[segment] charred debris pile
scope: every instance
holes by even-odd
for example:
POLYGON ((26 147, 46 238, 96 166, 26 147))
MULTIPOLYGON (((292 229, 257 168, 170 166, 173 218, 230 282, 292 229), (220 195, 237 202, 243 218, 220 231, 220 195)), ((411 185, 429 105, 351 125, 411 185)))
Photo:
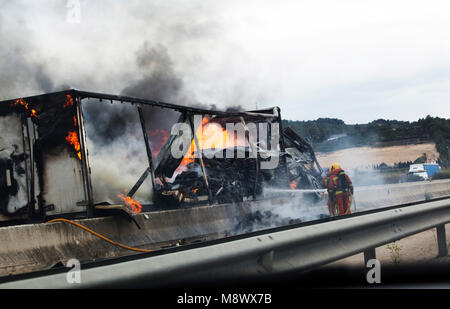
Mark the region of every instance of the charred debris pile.
MULTIPOLYGON (((69 215, 76 217, 95 217, 97 205, 124 204, 135 212, 153 209, 165 209, 245 202, 264 198, 264 188, 301 189, 321 188, 321 168, 310 145, 290 128, 282 128, 279 108, 247 112, 228 112, 205 110, 128 97, 69 90, 61 92, 0 102, 0 222, 22 219, 42 219, 54 216, 69 215), (112 175, 115 170, 121 176, 116 180, 112 175)), ((251 222, 264 220, 257 212, 251 222)))

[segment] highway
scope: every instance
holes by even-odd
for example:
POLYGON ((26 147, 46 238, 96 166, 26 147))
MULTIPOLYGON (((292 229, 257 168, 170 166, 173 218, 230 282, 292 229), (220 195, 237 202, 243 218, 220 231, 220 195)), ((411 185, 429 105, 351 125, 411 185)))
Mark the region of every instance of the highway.
MULTIPOLYGON (((82 283, 78 285, 67 284, 67 268, 55 269, 17 276, 0 281, 0 288, 88 288, 111 287, 164 287, 195 282, 214 282, 232 280, 257 280, 276 275, 284 275, 306 271, 364 251, 367 259, 374 257, 374 248, 435 227, 438 232, 439 256, 448 256, 444 224, 450 222, 450 196, 441 196, 427 201, 405 203, 393 206, 363 210, 349 216, 329 218, 258 231, 248 234, 221 238, 178 247, 173 247, 149 253, 122 257, 96 262, 82 264, 82 283)), ((448 186, 447 182, 439 182, 437 186, 443 185, 448 186)), ((395 188, 391 188, 391 194, 395 194, 395 188)))

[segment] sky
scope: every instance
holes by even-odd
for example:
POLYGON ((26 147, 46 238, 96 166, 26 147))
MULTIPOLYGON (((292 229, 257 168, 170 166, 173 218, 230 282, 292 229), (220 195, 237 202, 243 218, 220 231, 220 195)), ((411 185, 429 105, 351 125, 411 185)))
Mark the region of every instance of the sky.
POLYGON ((160 1, 80 0, 0 0, 0 100, 72 88, 89 91, 139 96, 184 105, 200 103, 223 109, 232 106, 241 106, 246 109, 280 106, 284 120, 311 120, 319 118, 339 118, 348 123, 366 123, 380 118, 413 121, 428 115, 450 118, 450 1, 321 0, 307 1, 271 0, 164 0, 160 1))

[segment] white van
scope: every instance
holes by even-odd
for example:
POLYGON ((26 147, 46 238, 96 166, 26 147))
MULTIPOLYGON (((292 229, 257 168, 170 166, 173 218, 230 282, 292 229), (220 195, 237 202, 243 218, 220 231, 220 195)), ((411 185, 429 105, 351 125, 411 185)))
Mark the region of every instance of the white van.
POLYGON ((411 176, 416 176, 420 177, 424 180, 428 180, 429 179, 427 171, 425 169, 423 164, 411 164, 408 173, 408 177, 411 176))

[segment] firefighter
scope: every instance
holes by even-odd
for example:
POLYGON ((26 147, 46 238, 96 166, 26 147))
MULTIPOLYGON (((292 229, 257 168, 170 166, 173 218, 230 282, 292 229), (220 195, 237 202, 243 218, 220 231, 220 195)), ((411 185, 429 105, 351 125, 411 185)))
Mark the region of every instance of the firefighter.
POLYGON ((350 207, 351 207, 353 193, 354 193, 353 185, 348 175, 341 168, 338 163, 334 163, 331 168, 332 173, 328 181, 329 206, 332 205, 330 209, 330 214, 335 216, 335 211, 336 207, 338 211, 338 215, 345 215, 351 213, 350 207))
MULTIPOLYGON (((334 195, 333 195, 329 193, 328 196, 328 201, 327 203, 329 211, 331 216, 335 216, 335 206, 334 195)), ((329 181, 332 174, 332 166, 327 172, 325 177, 323 179, 323 188, 328 188, 329 181)))

